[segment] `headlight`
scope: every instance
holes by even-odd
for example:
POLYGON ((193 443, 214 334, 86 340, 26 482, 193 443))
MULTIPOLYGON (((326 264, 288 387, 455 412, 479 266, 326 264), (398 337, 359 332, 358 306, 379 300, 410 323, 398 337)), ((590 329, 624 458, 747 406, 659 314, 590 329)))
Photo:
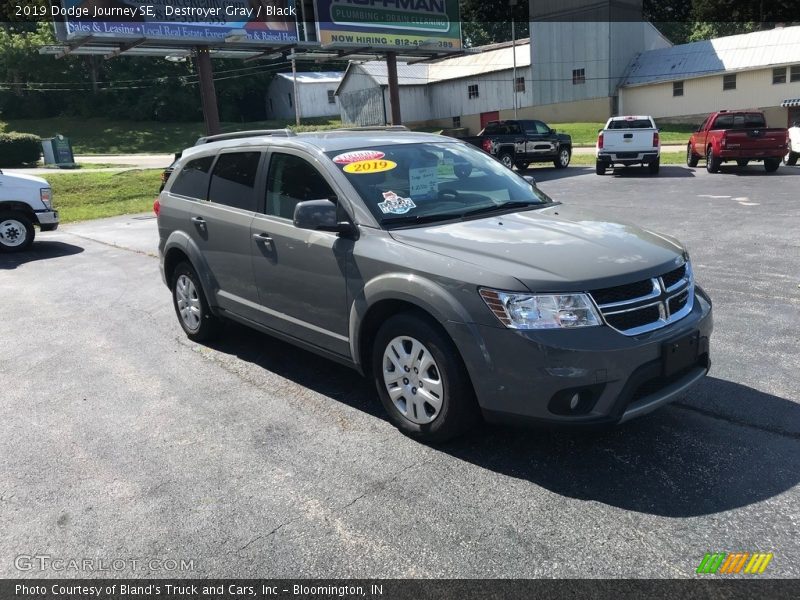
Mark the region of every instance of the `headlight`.
POLYGON ((505 292, 489 289, 481 289, 479 293, 495 316, 507 327, 517 329, 538 329, 571 328, 602 325, 602 321, 588 295, 582 293, 568 294, 530 294, 505 292))
POLYGON ((52 209, 51 200, 51 188, 40 188, 40 198, 43 203, 48 209, 52 209))

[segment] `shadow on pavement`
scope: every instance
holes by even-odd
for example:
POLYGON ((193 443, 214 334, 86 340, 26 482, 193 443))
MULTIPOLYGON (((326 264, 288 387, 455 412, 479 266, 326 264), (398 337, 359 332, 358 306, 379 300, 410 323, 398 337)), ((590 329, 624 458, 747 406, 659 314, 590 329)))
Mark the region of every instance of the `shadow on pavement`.
MULTIPOLYGON (((680 405, 665 408, 647 417, 620 426, 598 430, 550 429, 546 428, 522 429, 483 425, 468 436, 438 447, 439 451, 496 473, 528 481, 563 496, 608 504, 628 510, 677 518, 717 513, 759 502, 784 492, 800 482, 799 435, 769 432, 705 413, 702 401, 697 408, 680 405)), ((350 369, 231 322, 221 340, 210 345, 218 351, 230 354, 378 418, 387 419, 371 382, 350 369)), ((800 406, 791 401, 724 380, 708 377, 703 383, 703 396, 800 422, 800 406)))
POLYGON ((788 176, 795 176, 800 175, 800 169, 794 168, 783 164, 775 171, 771 173, 766 172, 762 164, 758 163, 754 163, 745 167, 741 167, 731 164, 725 164, 721 165, 720 170, 716 175, 732 175, 748 177, 756 177, 761 176, 765 177, 788 176))
POLYGON ((34 241, 30 248, 24 251, 12 253, 0 253, 0 269, 14 269, 23 264, 40 260, 44 260, 77 254, 83 252, 84 248, 67 243, 52 241, 34 241))
POLYGON ((626 167, 616 167, 612 170, 606 171, 606 176, 610 175, 621 178, 650 178, 657 179, 683 177, 695 177, 694 170, 688 167, 671 165, 669 166, 661 166, 658 174, 650 174, 647 167, 634 166, 626 167))

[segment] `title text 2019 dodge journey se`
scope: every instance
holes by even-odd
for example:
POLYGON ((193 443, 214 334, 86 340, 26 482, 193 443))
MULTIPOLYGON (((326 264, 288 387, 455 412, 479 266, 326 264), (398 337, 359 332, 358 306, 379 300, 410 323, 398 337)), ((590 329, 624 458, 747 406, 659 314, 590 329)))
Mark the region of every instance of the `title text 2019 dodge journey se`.
POLYGON ((707 373, 712 322, 711 299, 695 284, 688 254, 676 239, 611 221, 591 219, 559 203, 482 151, 451 138, 391 129, 296 134, 285 130, 216 135, 184 151, 157 203, 161 267, 181 325, 191 339, 201 341, 216 333, 220 319, 229 318, 349 365, 372 377, 392 422, 405 433, 427 441, 442 441, 464 431, 482 415, 487 420, 544 421, 568 424, 619 423, 648 412, 674 399, 707 373))

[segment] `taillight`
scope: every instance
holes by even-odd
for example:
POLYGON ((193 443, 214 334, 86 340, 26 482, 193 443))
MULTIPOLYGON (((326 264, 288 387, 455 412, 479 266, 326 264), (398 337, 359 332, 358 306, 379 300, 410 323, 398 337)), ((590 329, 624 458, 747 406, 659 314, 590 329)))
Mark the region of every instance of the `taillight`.
POLYGON ((52 193, 50 188, 40 188, 40 198, 43 203, 48 209, 52 208, 51 201, 51 197, 52 193))
POLYGON ((154 212, 156 216, 158 216, 160 212, 160 202, 158 197, 154 200, 153 207, 153 212, 154 212))
POLYGON ((720 143, 721 144, 721 148, 724 149, 727 147, 727 132, 723 132, 720 143))
POLYGON ((482 148, 485 152, 490 153, 491 153, 492 147, 492 141, 489 139, 484 139, 482 142, 482 148))
POLYGON ((598 136, 597 145, 598 149, 602 149, 603 147, 603 134, 601 131, 598 136))
POLYGON ((653 133, 653 141, 652 143, 653 147, 658 147, 659 145, 659 134, 657 131, 653 133))

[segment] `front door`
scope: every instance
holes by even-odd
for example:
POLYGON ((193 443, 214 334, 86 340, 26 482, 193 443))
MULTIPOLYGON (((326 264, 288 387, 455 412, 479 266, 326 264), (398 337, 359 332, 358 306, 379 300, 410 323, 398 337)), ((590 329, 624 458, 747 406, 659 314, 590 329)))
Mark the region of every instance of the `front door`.
POLYGON ((294 208, 298 202, 336 196, 331 185, 301 152, 289 149, 271 153, 267 178, 265 211, 256 215, 251 225, 251 247, 253 267, 261 308, 260 322, 269 327, 342 356, 350 356, 346 286, 346 263, 351 260, 353 241, 331 232, 314 231, 296 228, 293 223, 294 208))

